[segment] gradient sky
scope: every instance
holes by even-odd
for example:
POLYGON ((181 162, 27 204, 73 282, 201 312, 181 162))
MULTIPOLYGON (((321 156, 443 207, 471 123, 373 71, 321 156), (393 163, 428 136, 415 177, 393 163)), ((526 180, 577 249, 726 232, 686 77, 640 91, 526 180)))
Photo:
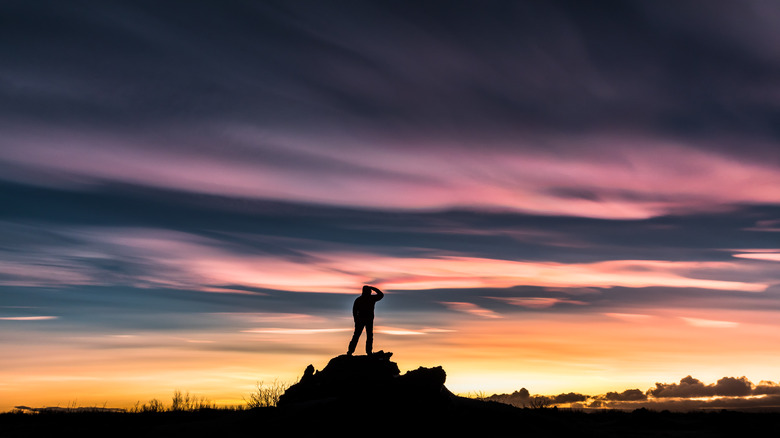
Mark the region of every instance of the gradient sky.
POLYGON ((780 4, 773 1, 530 1, 526 2, 268 1, 0 1, 0 352, 0 412, 16 405, 129 405, 155 397, 167 400, 176 388, 222 403, 239 403, 259 381, 294 381, 310 363, 320 370, 330 358, 345 352, 352 328, 350 305, 364 283, 388 292, 377 308, 375 348, 393 352, 401 370, 442 365, 452 391, 512 392, 524 386, 534 393, 642 391, 692 375, 708 383, 741 375, 753 382, 780 380, 780 27, 780 4))

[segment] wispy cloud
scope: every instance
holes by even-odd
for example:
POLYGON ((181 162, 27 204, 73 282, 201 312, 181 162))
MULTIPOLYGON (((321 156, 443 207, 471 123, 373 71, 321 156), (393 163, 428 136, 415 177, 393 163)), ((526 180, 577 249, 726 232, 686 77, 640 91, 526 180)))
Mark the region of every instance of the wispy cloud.
POLYGON ((588 303, 581 301, 564 298, 540 297, 490 297, 490 298, 508 303, 512 305, 535 309, 542 309, 551 307, 560 304, 588 305, 588 303))
POLYGON ((312 335, 325 333, 346 332, 350 331, 352 329, 344 328, 259 328, 257 329, 242 330, 246 333, 269 334, 298 335, 312 335))
POLYGON ((699 318, 685 317, 679 317, 684 321, 692 326, 696 327, 711 328, 730 328, 738 326, 739 324, 738 322, 728 321, 712 320, 699 318))
MULTIPOLYGON (((268 153, 259 148, 257 160, 249 159, 241 148, 234 159, 221 150, 201 156, 163 149, 140 149, 130 141, 97 138, 73 139, 67 155, 52 161, 63 149, 62 138, 74 134, 52 133, 50 139, 20 140, 4 148, 0 157, 3 161, 38 172, 70 175, 77 180, 111 181, 226 196, 319 203, 346 206, 411 210, 463 207, 508 209, 526 213, 624 219, 653 217, 671 213, 718 211, 725 205, 751 203, 780 203, 780 171, 766 162, 736 161, 728 155, 641 138, 613 138, 561 139, 561 142, 598 146, 592 158, 577 155, 570 157, 498 144, 491 147, 481 144, 479 155, 467 147, 456 151, 459 160, 442 160, 438 149, 420 143, 412 156, 398 153, 399 146, 389 145, 375 149, 366 149, 357 144, 345 146, 336 140, 328 151, 329 157, 337 159, 341 165, 298 169, 296 162, 267 164, 264 158, 268 153)), ((271 133, 257 133, 256 143, 262 143, 271 133)), ((297 139, 302 144, 318 143, 315 139, 297 139)), ((274 153, 284 153, 291 147, 287 144, 274 153)))
POLYGON ((60 318, 56 316, 15 316, 13 317, 0 317, 0 320, 9 321, 35 321, 52 320, 60 318))
POLYGON ((392 335, 399 336, 412 336, 433 334, 448 333, 455 331, 451 329, 431 328, 414 329, 393 327, 380 326, 375 328, 375 332, 379 333, 392 335))
MULTIPOLYGON (((66 254, 46 254, 53 260, 60 258, 59 274, 40 269, 37 263, 25 264, 18 263, 11 273, 17 284, 37 285, 43 282, 65 284, 108 284, 112 281, 128 281, 134 284, 224 291, 225 284, 282 290, 354 293, 354 285, 371 281, 390 289, 474 288, 479 287, 502 288, 516 286, 571 287, 695 287, 707 289, 759 292, 768 288, 768 283, 726 280, 715 274, 728 270, 736 272, 751 268, 738 262, 710 261, 617 260, 588 263, 573 263, 522 261, 440 255, 429 257, 388 257, 360 252, 302 251, 305 256, 299 260, 268 255, 243 254, 228 250, 221 241, 192 234, 155 229, 85 229, 69 233, 80 238, 93 255, 73 258, 66 254), (94 265, 107 257, 129 261, 135 268, 132 276, 106 276, 94 265)), ((556 303, 549 300, 531 300, 526 298, 515 305, 539 306, 556 303)))
POLYGON ((609 312, 604 314, 610 317, 629 322, 646 322, 652 319, 654 316, 645 314, 625 313, 609 312))
POLYGON ((473 303, 463 302, 443 302, 443 304, 450 309, 455 311, 464 313, 484 318, 494 319, 503 317, 501 315, 493 311, 479 306, 473 303))
POLYGON ((734 257, 748 259, 767 261, 780 261, 780 250, 760 250, 752 252, 746 253, 733 254, 734 257))

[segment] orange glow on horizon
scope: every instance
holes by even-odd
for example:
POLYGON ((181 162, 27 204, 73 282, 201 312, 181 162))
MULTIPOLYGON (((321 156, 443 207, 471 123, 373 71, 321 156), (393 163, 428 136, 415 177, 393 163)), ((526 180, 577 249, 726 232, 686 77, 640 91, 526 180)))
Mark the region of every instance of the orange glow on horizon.
MULTIPOLYGON (((571 314, 567 316, 539 313, 495 319, 456 310, 445 327, 393 328, 392 317, 377 315, 382 324, 376 328, 375 348, 391 351, 402 372, 422 366, 443 366, 447 374, 447 387, 456 393, 483 392, 512 392, 526 386, 532 393, 551 394, 574 391, 593 395, 637 387, 643 391, 658 381, 673 382, 688 374, 713 381, 727 375, 748 375, 755 381, 773 378, 780 355, 763 348, 780 342, 780 334, 768 329, 779 315, 769 311, 760 319, 749 313, 723 311, 713 315, 676 309, 656 309, 650 314, 571 314)), ((224 404, 240 404, 258 381, 295 381, 309 363, 321 370, 330 358, 344 353, 352 325, 347 317, 315 327, 292 329, 245 330, 231 333, 184 333, 168 337, 152 334, 109 336, 86 336, 77 341, 20 339, 14 347, 15 355, 1 358, 0 412, 17 405, 40 406, 66 406, 73 403, 84 406, 132 407, 139 400, 142 404, 154 397, 167 403, 176 388, 224 404)))

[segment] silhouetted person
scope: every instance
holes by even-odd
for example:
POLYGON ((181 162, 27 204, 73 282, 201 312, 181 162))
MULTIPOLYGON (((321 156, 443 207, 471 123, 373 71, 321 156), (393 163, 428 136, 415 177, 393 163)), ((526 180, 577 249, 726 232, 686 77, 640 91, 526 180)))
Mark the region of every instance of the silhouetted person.
POLYGON ((366 333, 366 354, 372 355, 373 333, 374 307, 376 302, 382 299, 384 295, 382 291, 375 287, 364 285, 361 296, 355 299, 353 306, 353 317, 355 324, 355 328, 353 336, 349 344, 347 355, 352 355, 356 348, 360 335, 365 327, 366 333), (376 291, 376 295, 372 295, 372 291, 376 291))

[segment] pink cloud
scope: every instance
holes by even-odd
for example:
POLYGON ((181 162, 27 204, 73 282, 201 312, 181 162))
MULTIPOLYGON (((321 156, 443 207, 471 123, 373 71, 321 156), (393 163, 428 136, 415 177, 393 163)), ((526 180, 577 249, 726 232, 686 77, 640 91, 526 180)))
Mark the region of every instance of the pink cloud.
POLYGON ((49 320, 58 319, 58 316, 24 316, 20 317, 0 317, 0 320, 9 321, 34 321, 49 320))
MULTIPOLYGON (((427 259, 376 258, 363 256, 353 268, 360 270, 363 266, 388 289, 420 289, 431 287, 506 287, 521 285, 549 287, 647 287, 652 286, 689 287, 756 292, 766 290, 768 284, 698 278, 692 274, 701 269, 740 269, 739 264, 723 262, 690 262, 639 260, 620 260, 589 263, 571 263, 516 261, 461 257, 446 257, 427 259)), ((349 266, 348 260, 344 260, 345 266, 349 266)))
POLYGON ((64 177, 85 182, 94 178, 213 194, 375 208, 432 209, 466 206, 516 210, 530 213, 610 218, 646 218, 671 212, 716 210, 735 203, 780 203, 780 170, 768 162, 744 160, 668 140, 596 135, 586 138, 550 138, 545 141, 571 153, 550 153, 534 144, 505 144, 501 141, 477 145, 458 142, 443 145, 414 140, 402 145, 369 138, 299 137, 240 127, 223 128, 226 136, 238 135, 243 143, 258 146, 244 150, 227 149, 218 154, 202 147, 186 154, 155 139, 146 140, 161 143, 159 147, 139 146, 134 140, 107 135, 66 132, 8 134, 12 140, 0 153, 0 159, 20 167, 64 176, 50 184, 61 184, 64 177), (297 158, 280 164, 261 159, 268 143, 297 158), (587 196, 564 196, 567 191, 587 196), (575 152, 587 148, 588 156, 575 152))
MULTIPOLYGON (((231 293, 223 288, 226 284, 294 291, 314 291, 336 293, 354 293, 356 285, 370 282, 385 289, 409 290, 441 288, 506 288, 516 286, 536 286, 550 288, 573 288, 648 287, 653 286, 760 292, 770 284, 761 273, 762 268, 747 260, 718 261, 612 260, 588 263, 571 263, 505 260, 473 257, 440 256, 436 257, 391 257, 359 252, 334 252, 310 251, 305 262, 266 255, 235 254, 211 239, 185 233, 146 229, 101 228, 72 230, 73 235, 90 242, 95 252, 91 257, 130 257, 143 267, 137 274, 123 279, 139 286, 162 286, 231 293), (723 280, 721 274, 728 271, 750 275, 751 281, 723 280)), ((34 265, 20 264, 0 267, 0 272, 7 272, 10 266, 18 274, 23 273, 29 277, 17 280, 32 283, 73 280, 75 284, 104 284, 101 272, 91 272, 86 265, 61 266, 56 280, 45 277, 52 273, 34 265)), ((561 302, 548 299, 515 300, 516 305, 543 307, 561 302)))
POLYGON ((771 251, 769 250, 758 250, 754 252, 741 253, 737 254, 733 254, 733 257, 748 259, 767 261, 775 261, 780 262, 780 250, 771 251))

